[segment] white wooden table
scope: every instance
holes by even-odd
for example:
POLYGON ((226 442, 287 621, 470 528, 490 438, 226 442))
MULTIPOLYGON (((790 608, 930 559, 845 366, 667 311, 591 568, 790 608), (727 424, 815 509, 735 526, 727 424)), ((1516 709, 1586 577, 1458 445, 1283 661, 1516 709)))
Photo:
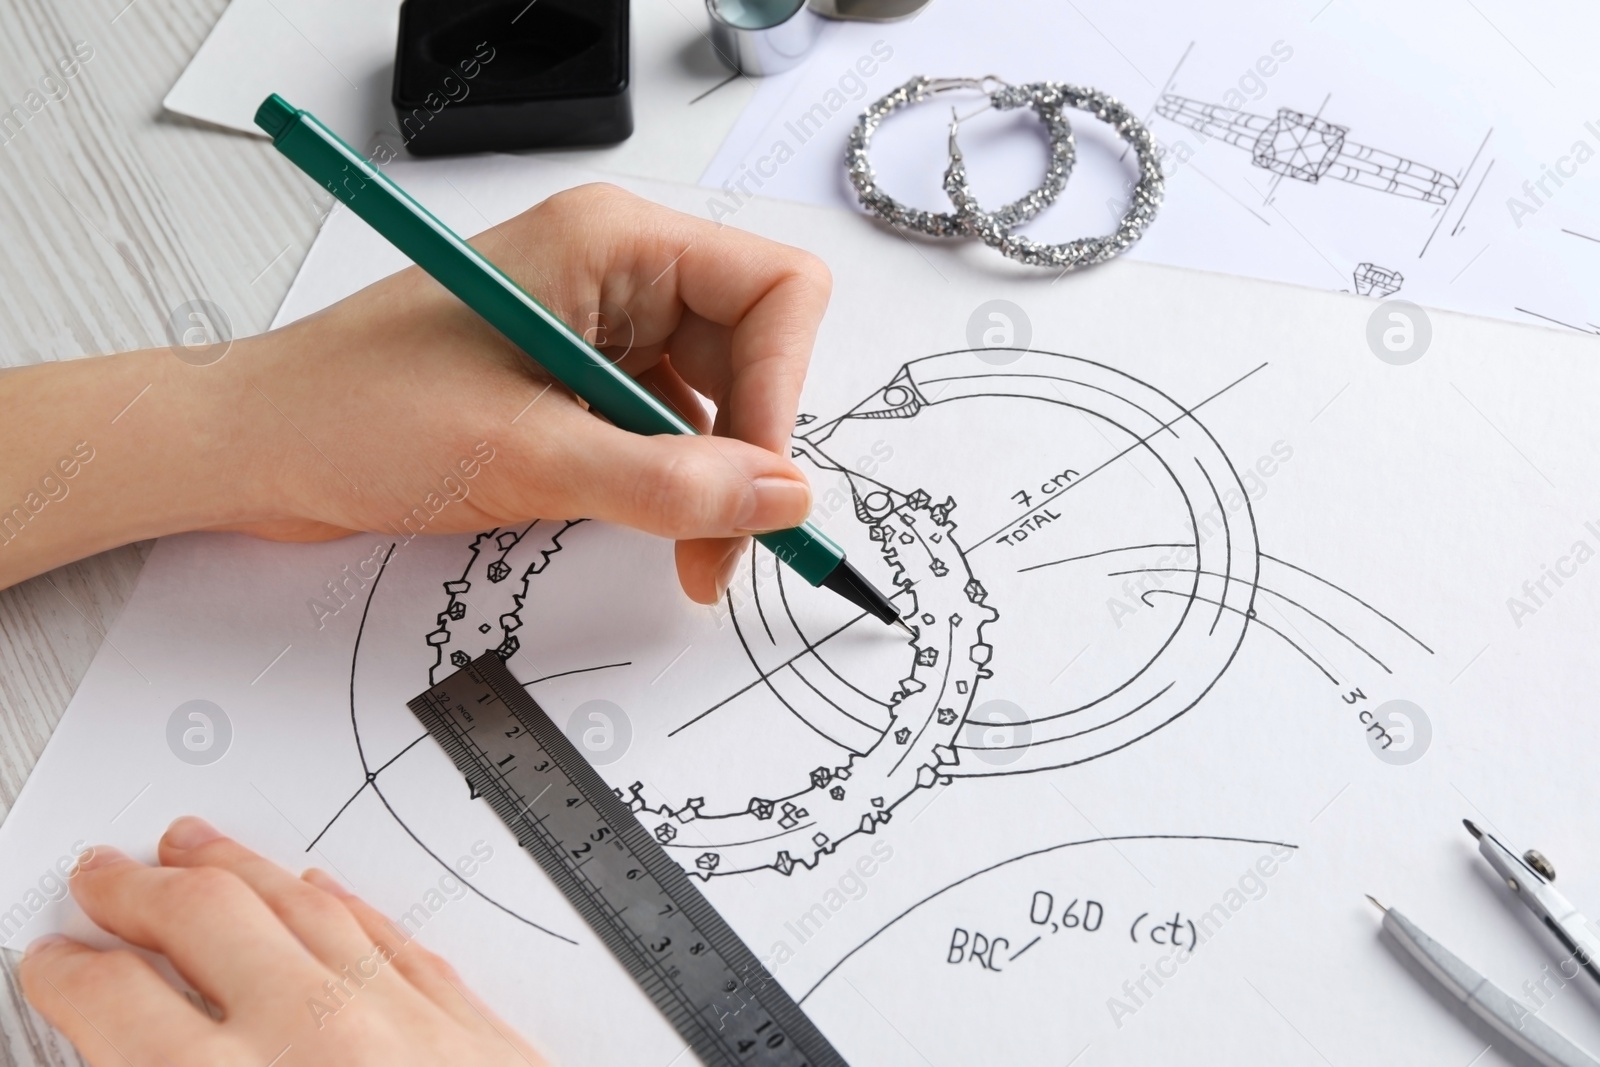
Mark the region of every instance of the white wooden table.
MULTIPOLYGON (((172 308, 200 297, 223 307, 237 336, 261 331, 269 323, 315 234, 325 205, 264 140, 213 130, 163 112, 159 103, 215 21, 227 0, 0 0, 0 112, 9 111, 80 41, 94 50, 61 99, 50 100, 15 133, 0 131, 0 365, 20 365, 167 343, 165 323, 172 308)), ((9 810, 115 616, 129 595, 149 545, 132 545, 85 560, 0 592, 0 819, 9 810)), ((0 1066, 81 1064, 71 1047, 25 1006, 15 979, 17 956, 4 952, 0 1010, 0 1066)))
MULTIPOLYGON (((265 141, 165 113, 160 103, 225 8, 227 0, 0 0, 0 368, 168 344, 167 321, 175 307, 203 298, 223 309, 235 337, 261 332, 269 324, 331 204, 265 141), (14 130, 4 122, 14 105, 41 106, 14 130), (88 55, 71 79, 60 79, 56 61, 88 55)), ((76 563, 0 592, 0 820, 4 819, 132 588, 151 545, 138 543, 76 563)), ((648 71, 659 99, 636 97, 636 109, 654 106, 650 124, 614 155, 588 162, 628 170, 629 149, 663 177, 692 181, 755 87, 726 72, 700 27, 697 0, 659 0, 633 6, 636 80, 648 71), (696 151, 677 151, 670 166, 658 158, 661 134, 683 148, 692 126, 696 151), (674 110, 699 105, 693 119, 674 110)), ((0 1067, 82 1064, 70 1046, 25 1005, 15 977, 19 956, 0 950, 0 1067)))

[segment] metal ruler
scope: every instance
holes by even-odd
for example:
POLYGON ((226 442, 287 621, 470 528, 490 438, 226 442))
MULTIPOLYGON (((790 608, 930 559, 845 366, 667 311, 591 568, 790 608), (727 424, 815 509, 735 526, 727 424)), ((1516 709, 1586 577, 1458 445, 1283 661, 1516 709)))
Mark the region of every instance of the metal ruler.
POLYGON ((708 1067, 846 1067, 845 1061, 611 789, 507 669, 499 654, 491 651, 409 702, 411 709, 482 796, 708 1067))

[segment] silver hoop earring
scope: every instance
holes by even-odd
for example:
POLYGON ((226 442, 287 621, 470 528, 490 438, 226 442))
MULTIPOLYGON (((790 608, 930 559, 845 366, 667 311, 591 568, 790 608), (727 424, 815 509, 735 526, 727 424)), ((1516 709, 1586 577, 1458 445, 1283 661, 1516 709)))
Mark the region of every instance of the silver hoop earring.
POLYGON ((968 236, 979 222, 1005 232, 1032 218, 1054 201, 1065 185, 1076 155, 1071 127, 1063 110, 1061 94, 1046 91, 1048 83, 1016 87, 992 75, 981 78, 914 78, 874 103, 860 116, 849 137, 845 158, 847 173, 863 207, 889 224, 937 237, 968 236), (984 92, 989 98, 988 106, 1000 111, 1029 106, 1046 126, 1051 153, 1043 182, 1034 191, 990 214, 975 207, 968 212, 944 213, 912 208, 901 204, 880 189, 867 154, 873 135, 887 115, 940 94, 963 90, 984 92))
POLYGON ((973 234, 1009 258, 1031 265, 1073 270, 1108 260, 1131 248, 1152 221, 1163 198, 1164 184, 1156 142, 1146 126, 1118 100, 1097 90, 1063 83, 1039 83, 1021 88, 1033 91, 1043 105, 1081 109, 1113 127, 1119 136, 1134 149, 1142 174, 1134 187, 1125 214, 1112 234, 1050 245, 1010 232, 1011 227, 997 224, 995 216, 984 212, 970 189, 957 137, 958 119, 952 120, 949 145, 950 161, 943 186, 956 208, 962 231, 973 234))

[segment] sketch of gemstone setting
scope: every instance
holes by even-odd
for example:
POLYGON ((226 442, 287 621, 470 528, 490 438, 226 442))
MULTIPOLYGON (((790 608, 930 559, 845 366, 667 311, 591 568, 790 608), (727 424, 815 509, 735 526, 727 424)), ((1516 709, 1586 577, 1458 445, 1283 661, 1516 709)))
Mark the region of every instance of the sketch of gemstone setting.
POLYGON ((1405 277, 1398 271, 1378 266, 1370 262, 1362 262, 1352 271, 1356 294, 1382 298, 1390 296, 1402 289, 1405 277))
POLYGON ((1211 138, 1220 139, 1250 152, 1252 165, 1312 185, 1327 177, 1402 197, 1443 205, 1458 188, 1458 181, 1441 171, 1385 151, 1348 141, 1349 128, 1284 107, 1270 118, 1167 93, 1156 103, 1157 114, 1211 138))
MULTIPOLYGON (((788 709, 841 748, 842 761, 810 770, 808 787, 781 797, 752 798, 743 810, 712 813, 693 800, 680 807, 648 809, 636 790, 631 799, 640 816, 665 827, 694 819, 702 855, 715 854, 716 873, 812 866, 849 836, 876 833, 915 792, 959 778, 1027 772, 1085 762, 1132 743, 1183 713, 1207 691, 1235 654, 1253 608, 1258 566, 1253 525, 1247 512, 1223 506, 1223 494, 1231 488, 1244 500, 1237 476, 1213 438, 1173 400, 1115 369, 1072 357, 1032 352, 999 366, 963 350, 909 362, 888 383, 835 421, 807 423, 795 443, 795 456, 848 479, 855 516, 883 558, 898 605, 917 636, 904 651, 904 671, 885 693, 832 662, 820 639, 802 631, 789 604, 793 582, 780 571, 771 590, 747 589, 730 603, 739 637, 764 686, 788 709), (833 444, 849 427, 913 420, 938 407, 1001 397, 1013 404, 1048 405, 1088 412, 1159 457, 1182 498, 1210 517, 1210 531, 1194 526, 1196 576, 1180 621, 1158 654, 1112 690, 1017 721, 996 723, 974 715, 997 654, 985 631, 1001 615, 987 582, 970 557, 1006 531, 962 530, 954 497, 919 486, 899 487, 861 473, 835 458, 833 444)), ((1007 529, 1061 513, 1036 500, 1007 529)), ((1057 488, 1059 497, 1084 476, 1070 469, 1057 488)))
MULTIPOLYGON (((668 745, 722 750, 758 701, 813 740, 807 758, 763 744, 761 782, 778 788, 734 795, 716 775, 670 801, 636 783, 617 792, 689 874, 705 879, 767 869, 785 875, 816 867, 852 836, 885 833, 903 804, 932 787, 962 779, 1056 770, 1121 753, 1199 705, 1228 670, 1250 630, 1273 635, 1338 691, 1392 669, 1391 649, 1432 651, 1390 617, 1327 580, 1260 550, 1247 467, 1243 478, 1194 409, 1122 371, 1078 357, 1029 350, 999 360, 989 349, 951 352, 910 361, 867 397, 833 420, 801 418, 793 455, 819 485, 828 478, 848 489, 833 529, 876 585, 890 589, 915 637, 860 640, 863 617, 776 567, 759 576, 749 560, 728 591, 728 618, 753 680, 729 678, 725 698, 700 708, 665 734, 668 745), (1056 635, 1084 648, 1061 650, 1063 667, 1005 653, 1006 632, 1056 635), (896 438, 910 460, 927 452, 933 458, 870 472, 846 460, 880 434, 896 438), (1148 625, 1137 642, 1115 614, 1106 627, 1105 594, 1120 589, 1148 625), (1030 709, 996 715, 993 697, 1040 671, 1030 709), (987 464, 954 464, 942 450, 996 449, 994 435, 1015 432, 1023 448, 1001 448, 987 464), (995 494, 993 483, 1020 480, 1027 471, 1028 490, 995 494)), ((538 521, 476 534, 460 567, 438 577, 445 595, 426 640, 435 682, 488 649, 518 661, 537 584, 556 567, 592 565, 566 561, 580 522, 538 521)), ((391 806, 377 780, 410 746, 380 765, 362 750, 362 719, 352 688, 351 718, 365 781, 418 846, 438 856, 391 806)), ((543 662, 551 677, 631 666, 624 662, 595 666, 543 662)), ((485 897, 526 924, 533 921, 485 897)))

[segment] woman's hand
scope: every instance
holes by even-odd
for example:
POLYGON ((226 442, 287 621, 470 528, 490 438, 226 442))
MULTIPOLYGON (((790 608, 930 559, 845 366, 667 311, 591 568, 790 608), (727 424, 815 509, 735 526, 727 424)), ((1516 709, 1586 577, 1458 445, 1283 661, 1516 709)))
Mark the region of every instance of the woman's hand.
POLYGON ((95 923, 135 945, 162 954, 221 1014, 220 1020, 204 1013, 164 980, 142 956, 128 950, 98 951, 64 938, 45 938, 31 946, 19 972, 25 994, 38 1011, 69 1038, 91 1065, 168 1064, 174 1067, 261 1067, 265 1064, 394 1067, 449 1064, 465 1067, 544 1067, 540 1055, 463 986, 449 965, 404 937, 395 925, 316 870, 297 878, 192 817, 174 822, 159 845, 160 866, 149 867, 103 845, 85 855, 72 882, 74 896, 95 923))
POLYGON ((126 541, 189 529, 227 529, 287 540, 321 540, 363 530, 410 534, 472 531, 533 518, 592 518, 622 523, 677 540, 680 582, 696 601, 713 602, 725 588, 750 533, 795 526, 810 513, 810 487, 786 454, 805 370, 830 289, 827 270, 807 253, 660 207, 609 185, 588 185, 559 194, 474 240, 483 253, 692 423, 717 437, 638 436, 598 418, 419 268, 410 268, 282 330, 240 341, 214 365, 192 366, 163 349, 0 374, 0 451, 20 458, 0 474, 0 502, 25 492, 32 479, 81 439, 94 451, 64 500, 43 510, 33 524, 56 526, 52 534, 22 533, 0 549, 0 585, 126 541), (700 397, 717 408, 714 427, 700 397))

